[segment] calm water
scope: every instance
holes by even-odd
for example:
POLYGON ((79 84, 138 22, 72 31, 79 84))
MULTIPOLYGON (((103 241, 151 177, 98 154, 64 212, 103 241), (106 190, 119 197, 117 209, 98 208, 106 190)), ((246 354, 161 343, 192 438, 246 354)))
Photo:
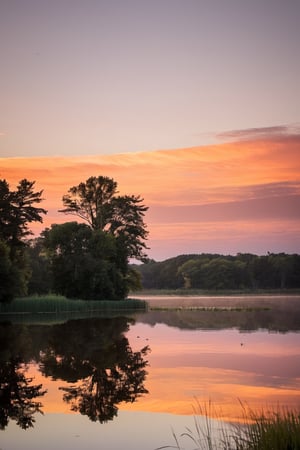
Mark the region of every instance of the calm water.
POLYGON ((153 309, 144 314, 113 318, 70 319, 66 322, 60 322, 58 317, 38 317, 2 321, 0 328, 0 425, 0 450, 69 449, 111 450, 153 450, 161 445, 174 444, 171 428, 179 434, 185 431, 186 426, 193 427, 193 417, 196 399, 202 404, 210 399, 222 420, 239 420, 242 414, 239 399, 253 408, 270 407, 280 404, 292 407, 300 407, 300 297, 157 297, 148 299, 153 309), (217 306, 217 310, 192 309, 200 306, 211 308, 217 306))

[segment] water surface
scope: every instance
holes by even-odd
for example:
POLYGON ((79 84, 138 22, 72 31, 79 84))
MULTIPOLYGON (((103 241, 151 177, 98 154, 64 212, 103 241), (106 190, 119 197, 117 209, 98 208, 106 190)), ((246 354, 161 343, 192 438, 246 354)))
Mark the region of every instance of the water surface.
POLYGON ((52 319, 51 324, 39 324, 36 316, 33 321, 9 320, 2 321, 0 329, 1 351, 1 374, 0 417, 2 428, 0 432, 0 448, 4 450, 45 449, 83 449, 100 450, 141 449, 150 450, 165 444, 173 444, 171 426, 180 434, 188 426, 193 426, 193 416, 196 398, 201 402, 211 399, 219 414, 225 420, 239 420, 241 413, 239 399, 254 408, 269 407, 278 403, 291 407, 300 407, 300 297, 157 297, 149 299, 153 309, 144 314, 139 313, 130 317, 78 319, 69 318, 67 322, 52 319), (208 310, 194 309, 205 306, 208 310), (216 306, 220 309, 209 309, 216 306))

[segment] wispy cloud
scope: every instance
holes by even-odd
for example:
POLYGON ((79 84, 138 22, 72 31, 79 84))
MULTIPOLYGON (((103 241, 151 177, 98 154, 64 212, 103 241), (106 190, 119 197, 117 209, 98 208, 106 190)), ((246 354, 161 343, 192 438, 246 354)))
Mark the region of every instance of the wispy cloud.
POLYGON ((300 125, 283 125, 277 126, 256 128, 252 128, 240 130, 231 130, 216 134, 216 137, 222 140, 242 140, 271 139, 278 137, 285 136, 292 136, 300 134, 300 125))
POLYGON ((299 220, 299 229, 300 227, 300 195, 286 195, 280 196, 231 202, 223 203, 222 202, 203 205, 169 206, 153 206, 147 215, 151 221, 167 223, 181 222, 183 218, 188 218, 188 222, 195 222, 199 223, 204 222, 241 221, 246 221, 281 220, 299 220))
POLYGON ((289 250, 300 251, 300 152, 300 135, 293 139, 283 133, 275 139, 255 139, 251 141, 242 140, 210 146, 146 152, 74 157, 32 158, 0 158, 0 178, 6 178, 12 186, 25 177, 36 182, 36 189, 44 189, 44 206, 49 212, 40 228, 71 219, 56 211, 62 207, 62 197, 68 189, 91 176, 105 175, 115 179, 118 183, 120 193, 141 195, 149 209, 146 220, 150 234, 149 245, 152 249, 150 255, 156 258, 193 250, 193 252, 222 250, 230 252, 265 249, 289 250))

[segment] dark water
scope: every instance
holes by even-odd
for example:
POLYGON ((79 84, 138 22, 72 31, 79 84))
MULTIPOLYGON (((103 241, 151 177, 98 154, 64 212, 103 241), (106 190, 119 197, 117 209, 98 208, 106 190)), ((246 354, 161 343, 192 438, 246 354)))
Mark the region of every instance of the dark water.
POLYGON ((47 324, 44 318, 3 318, 0 327, 0 446, 1 450, 48 449, 89 449, 93 450, 152 449, 167 444, 173 444, 171 426, 180 434, 186 426, 193 426, 194 401, 206 402, 211 399, 222 420, 238 420, 241 414, 239 399, 255 408, 268 407, 281 404, 291 408, 300 406, 300 297, 269 297, 192 297, 157 297, 150 300, 153 311, 128 317, 73 319, 61 322, 59 317, 51 317, 47 324))

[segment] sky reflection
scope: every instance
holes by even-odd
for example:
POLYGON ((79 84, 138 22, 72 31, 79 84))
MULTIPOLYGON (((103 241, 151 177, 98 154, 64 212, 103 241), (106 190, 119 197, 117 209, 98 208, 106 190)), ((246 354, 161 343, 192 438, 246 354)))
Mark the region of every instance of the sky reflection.
POLYGON ((192 406, 195 396, 200 402, 211 399, 217 408, 221 408, 224 417, 235 418, 241 413, 239 399, 255 408, 267 405, 283 404, 293 408, 300 404, 300 333, 275 334, 264 330, 253 333, 242 333, 235 329, 216 331, 190 330, 180 330, 161 324, 152 327, 145 324, 138 324, 131 328, 127 335, 133 347, 147 338, 152 351, 148 358, 150 366, 147 385, 150 395, 144 397, 133 405, 133 409, 161 412, 170 412, 174 414, 193 414, 192 406))

